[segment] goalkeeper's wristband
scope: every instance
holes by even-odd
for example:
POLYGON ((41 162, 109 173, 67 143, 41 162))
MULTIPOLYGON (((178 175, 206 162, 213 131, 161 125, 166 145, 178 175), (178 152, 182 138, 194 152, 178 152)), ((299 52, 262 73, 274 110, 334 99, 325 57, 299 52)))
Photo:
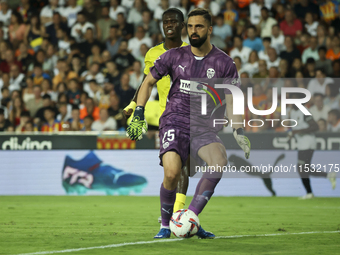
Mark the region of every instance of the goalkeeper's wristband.
POLYGON ((144 107, 142 106, 138 106, 135 108, 134 117, 137 117, 138 116, 140 120, 144 120, 144 107))
POLYGON ((233 132, 235 132, 235 129, 237 133, 237 135, 244 135, 244 129, 243 128, 239 128, 236 130, 237 129, 233 128, 233 132))

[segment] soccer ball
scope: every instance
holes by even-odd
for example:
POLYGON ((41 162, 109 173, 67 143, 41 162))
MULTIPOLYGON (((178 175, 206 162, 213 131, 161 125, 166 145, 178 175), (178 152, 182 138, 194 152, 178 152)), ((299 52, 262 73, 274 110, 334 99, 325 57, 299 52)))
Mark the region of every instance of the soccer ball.
POLYGON ((174 213, 171 218, 170 223, 170 229, 173 234, 177 237, 182 238, 189 238, 195 235, 197 232, 200 226, 199 218, 197 216, 193 211, 187 209, 183 209, 174 213))

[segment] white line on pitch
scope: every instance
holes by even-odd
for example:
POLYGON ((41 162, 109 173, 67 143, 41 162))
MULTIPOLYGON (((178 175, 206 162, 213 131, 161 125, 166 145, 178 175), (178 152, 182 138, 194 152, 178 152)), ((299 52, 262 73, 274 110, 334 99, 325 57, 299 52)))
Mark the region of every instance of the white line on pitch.
MULTIPOLYGON (((99 246, 83 248, 69 249, 56 251, 52 251, 38 252, 30 253, 18 254, 21 255, 42 255, 49 254, 64 253, 81 251, 88 250, 98 249, 113 248, 132 245, 160 243, 167 242, 171 242, 184 240, 185 239, 181 239, 177 238, 179 239, 165 239, 163 240, 145 241, 136 242, 124 243, 107 245, 103 246, 99 246)), ((311 232, 289 233, 283 233, 269 234, 249 235, 245 235, 223 236, 218 236, 214 238, 216 239, 230 239, 234 238, 253 237, 266 237, 275 236, 296 235, 317 234, 323 234, 340 233, 340 231, 313 231, 315 232, 311 232)))

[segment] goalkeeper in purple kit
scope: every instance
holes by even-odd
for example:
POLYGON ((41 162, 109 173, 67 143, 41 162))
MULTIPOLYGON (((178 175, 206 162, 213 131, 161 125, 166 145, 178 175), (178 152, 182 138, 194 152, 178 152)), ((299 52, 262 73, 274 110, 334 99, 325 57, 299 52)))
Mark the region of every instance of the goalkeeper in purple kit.
MULTIPOLYGON (((197 162, 205 162, 210 168, 221 169, 227 165, 226 149, 217 134, 219 129, 213 126, 211 118, 201 114, 201 101, 200 90, 213 78, 222 78, 224 84, 240 86, 238 74, 235 64, 230 57, 210 43, 210 35, 212 34, 211 15, 208 10, 198 8, 190 12, 188 16, 187 30, 191 45, 172 49, 161 55, 155 62, 149 73, 141 86, 133 119, 127 129, 127 133, 131 139, 136 140, 141 139, 142 134, 147 131, 147 125, 144 119, 144 107, 150 95, 150 89, 160 79, 164 76, 169 75, 172 83, 168 97, 166 108, 160 119, 160 129, 159 134, 161 143, 160 156, 161 164, 164 168, 164 179, 160 189, 161 210, 162 222, 160 231, 154 238, 169 238, 171 233, 169 227, 169 222, 171 217, 176 194, 176 189, 181 170, 190 154, 197 162), (196 86, 192 79, 209 80, 201 85, 196 86)), ((196 188, 195 194, 189 208, 197 215, 201 212, 213 194, 215 188, 222 176, 222 171, 208 171, 203 174, 196 188)), ((245 153, 247 159, 250 153, 250 141, 243 135, 242 116, 233 114, 233 98, 231 93, 228 89, 224 89, 226 106, 229 120, 233 123, 234 137, 245 153)), ((197 236, 201 238, 213 238, 216 236, 200 227, 197 236)), ((207 105, 209 113, 215 108, 210 99, 207 105)), ((224 110, 214 114, 219 119, 224 119, 224 110)))

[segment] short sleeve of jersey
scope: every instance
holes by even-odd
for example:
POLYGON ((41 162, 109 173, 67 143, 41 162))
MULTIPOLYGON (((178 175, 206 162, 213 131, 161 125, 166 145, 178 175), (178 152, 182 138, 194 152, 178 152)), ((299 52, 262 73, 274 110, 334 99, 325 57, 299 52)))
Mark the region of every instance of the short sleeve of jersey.
POLYGON ((147 76, 150 71, 150 68, 153 66, 152 55, 150 51, 148 51, 145 56, 145 61, 144 59, 145 65, 144 72, 145 76, 146 74, 147 76))
POLYGON ((155 60, 154 65, 150 70, 151 73, 154 78, 159 80, 160 79, 164 76, 168 75, 169 74, 171 70, 172 60, 172 54, 174 54, 173 50, 168 50, 168 51, 164 53, 155 60))
MULTIPOLYGON (((223 83, 229 85, 234 85, 240 88, 241 84, 238 73, 235 63, 231 60, 229 61, 228 61, 225 68, 225 72, 224 79, 223 83)), ((231 94, 231 91, 228 89, 224 89, 224 93, 227 94, 231 94)))

